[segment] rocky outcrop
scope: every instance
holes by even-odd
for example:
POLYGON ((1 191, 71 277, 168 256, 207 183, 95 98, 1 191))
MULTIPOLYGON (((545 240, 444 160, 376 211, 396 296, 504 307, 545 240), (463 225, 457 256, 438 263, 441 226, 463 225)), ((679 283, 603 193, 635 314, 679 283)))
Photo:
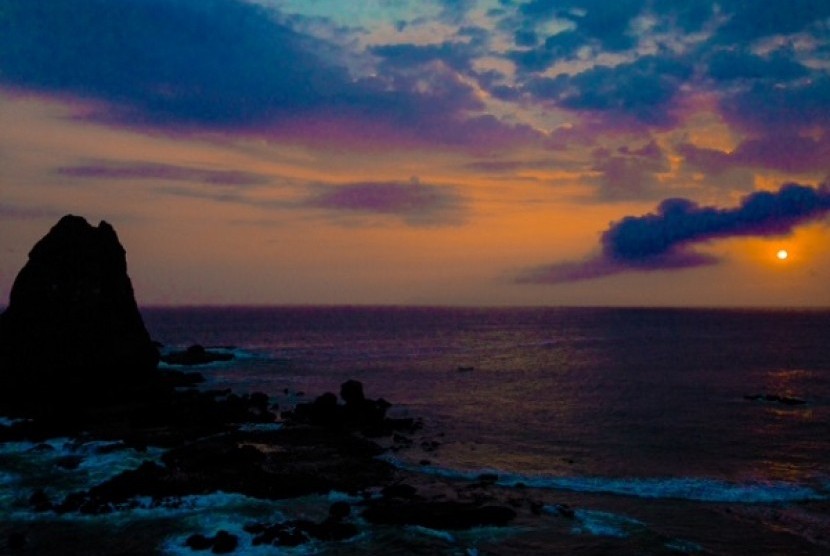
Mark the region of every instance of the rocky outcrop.
POLYGON ((231 353, 213 350, 208 350, 199 344, 190 345, 185 351, 177 351, 167 354, 161 355, 161 361, 171 365, 177 365, 188 366, 203 365, 216 362, 225 362, 234 360, 234 355, 231 353))
POLYGON ((0 402, 51 404, 57 400, 91 393, 95 398, 107 393, 117 394, 138 389, 156 378, 158 351, 151 341, 138 309, 127 269, 125 252, 113 228, 105 221, 94 227, 81 217, 66 215, 31 250, 28 261, 18 275, 11 290, 8 308, 0 317, 0 402))

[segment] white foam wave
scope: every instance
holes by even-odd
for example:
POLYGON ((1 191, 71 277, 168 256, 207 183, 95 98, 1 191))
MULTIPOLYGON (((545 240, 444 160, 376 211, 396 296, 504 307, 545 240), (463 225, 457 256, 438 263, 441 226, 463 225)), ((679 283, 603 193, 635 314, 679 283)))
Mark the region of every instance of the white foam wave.
POLYGON ((704 548, 700 545, 691 541, 688 541, 680 539, 676 539, 666 542, 664 546, 671 551, 687 554, 691 554, 703 552, 704 548))
POLYGON ((406 526, 407 530, 414 532, 420 535, 426 536, 442 540, 450 544, 455 544, 457 540, 454 535, 446 531, 439 530, 417 525, 406 526))
POLYGON ((7 427, 11 427, 17 424, 31 421, 29 419, 17 418, 13 418, 2 416, 0 416, 0 426, 7 427))
POLYGON ((574 516, 576 523, 572 529, 572 533, 577 534, 586 534, 594 536, 622 538, 628 537, 632 533, 636 531, 642 531, 646 528, 644 523, 638 520, 625 516, 597 510, 579 509, 574 511, 574 516))
POLYGON ((827 489, 819 489, 803 484, 775 481, 731 482, 712 478, 698 477, 649 477, 643 478, 621 477, 563 477, 540 475, 523 475, 488 469, 472 471, 465 471, 435 466, 418 466, 402 462, 395 457, 384 456, 385 460, 399 467, 412 471, 455 480, 476 481, 483 473, 498 475, 497 485, 512 487, 521 485, 532 488, 621 495, 655 499, 681 499, 705 502, 738 503, 765 503, 822 500, 830 498, 827 489))
POLYGON ((163 450, 153 447, 140 452, 119 442, 81 442, 67 438, 55 438, 36 443, 25 441, 0 443, 0 485, 5 475, 26 490, 43 485, 46 492, 53 497, 61 497, 74 490, 84 490, 110 479, 122 472, 136 468, 146 461, 159 461, 163 450))

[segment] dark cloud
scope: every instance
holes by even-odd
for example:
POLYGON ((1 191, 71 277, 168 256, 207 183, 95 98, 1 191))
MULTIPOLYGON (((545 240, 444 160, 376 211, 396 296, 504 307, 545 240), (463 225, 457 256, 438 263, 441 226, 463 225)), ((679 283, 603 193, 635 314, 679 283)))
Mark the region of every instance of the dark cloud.
POLYGON ((515 47, 504 55, 518 66, 517 84, 513 89, 502 86, 495 96, 507 100, 529 99, 594 116, 617 128, 625 117, 636 123, 664 127, 676 123, 675 102, 683 91, 709 89, 721 99, 721 109, 727 123, 754 134, 766 130, 774 134, 784 130, 789 134, 809 126, 830 124, 830 78, 822 64, 827 58, 827 39, 830 26, 830 2, 823 0, 799 0, 794 3, 776 0, 759 3, 748 0, 686 0, 679 2, 576 0, 532 0, 518 5, 513 12, 500 20, 501 28, 513 35, 515 47), (577 74, 549 76, 542 73, 561 60, 586 59, 605 53, 635 54, 638 46, 646 46, 654 53, 614 67, 594 66, 577 74), (552 19, 568 22, 571 26, 547 37, 542 33, 552 19), (639 28, 637 18, 648 15, 639 28))
POLYGON ((117 180, 131 179, 177 181, 195 182, 216 185, 243 186, 264 185, 272 181, 266 176, 249 172, 233 170, 215 170, 182 166, 157 163, 138 162, 122 163, 99 162, 91 164, 59 167, 56 171, 59 175, 82 178, 117 180))
POLYGON ((581 34, 574 31, 563 31, 544 40, 543 44, 535 48, 508 52, 508 57, 515 63, 519 69, 525 72, 542 72, 558 60, 572 56, 577 50, 585 44, 585 37, 581 34))
POLYGON ((645 5, 645 0, 618 0, 614 2, 603 0, 566 0, 555 2, 547 0, 532 0, 519 7, 518 13, 522 20, 519 27, 527 33, 540 23, 548 21, 555 18, 571 22, 575 29, 546 37, 542 45, 534 49, 513 52, 511 56, 522 71, 542 71, 559 59, 571 57, 582 47, 588 45, 595 45, 600 49, 608 51, 622 51, 632 48, 636 43, 636 37, 630 31, 631 20, 642 12, 645 5))
POLYGON ((477 51, 473 46, 467 43, 454 41, 425 45, 407 44, 396 44, 371 47, 370 52, 384 59, 387 67, 412 67, 435 61, 440 61, 459 71, 469 71, 477 51))
MULTIPOLYGON (((377 50, 389 62, 378 75, 363 77, 351 75, 335 45, 295 29, 290 18, 242 0, 52 0, 48 2, 5 0, 0 23, 0 85, 46 93, 78 96, 99 101, 90 120, 136 127, 151 127, 185 131, 205 129, 276 136, 319 121, 341 122, 341 128, 354 136, 373 138, 380 127, 418 142, 476 146, 482 124, 469 116, 483 107, 473 87, 446 70, 412 68, 419 62, 433 57, 459 69, 467 66, 471 55, 464 50, 482 39, 473 27, 459 31, 465 41, 448 44, 436 51, 411 45, 377 50)), ((488 129, 511 141, 528 138, 524 132, 510 135, 514 126, 488 121, 488 129)), ((326 140, 323 131, 305 140, 326 140)), ((394 138, 382 137, 380 141, 394 145, 394 138)))
POLYGON ((454 187, 423 184, 416 180, 405 182, 368 182, 318 186, 316 193, 304 202, 303 206, 347 213, 370 215, 390 215, 400 217, 412 225, 454 224, 459 222, 464 202, 454 187))
POLYGON ((707 23, 711 21, 717 10, 719 10, 719 4, 715 4, 712 0, 685 0, 681 2, 657 2, 650 5, 650 9, 664 18, 670 26, 674 26, 687 33, 700 31, 707 23))
POLYGON ((740 49, 717 50, 708 61, 708 74, 711 78, 721 81, 729 81, 745 79, 758 79, 778 81, 788 81, 806 76, 809 72, 808 68, 796 61, 791 52, 778 50, 766 57, 759 56, 740 49))
POLYGON ((266 11, 251 4, 227 0, 186 0, 174 2, 163 0, 54 0, 47 2, 8 0, 0 26, 0 76, 5 83, 50 92, 70 93, 104 99, 120 107, 122 118, 158 122, 196 123, 215 126, 249 124, 287 111, 317 106, 347 81, 347 74, 316 56, 308 39, 273 19, 266 11))
POLYGON ((681 2, 650 2, 646 0, 620 0, 613 2, 605 0, 568 0, 553 2, 549 0, 533 0, 520 6, 511 22, 515 29, 514 42, 519 48, 508 53, 508 57, 514 61, 521 72, 542 72, 558 61, 576 57, 583 48, 587 47, 596 52, 623 52, 635 48, 642 37, 642 32, 633 25, 636 18, 645 14, 656 16, 654 31, 671 34, 699 32, 716 17, 716 5, 710 0, 685 0, 681 2), (538 36, 542 25, 555 18, 571 24, 571 28, 548 36, 538 36))
POLYGON ((749 131, 777 134, 784 133, 793 134, 796 130, 830 125, 830 76, 822 73, 816 73, 809 78, 783 83, 772 80, 765 80, 731 94, 725 94, 721 105, 721 110, 727 122, 749 131))
POLYGON ((817 138, 788 134, 780 134, 748 139, 739 144, 737 148, 730 152, 698 147, 688 144, 682 144, 677 147, 677 152, 683 156, 686 164, 706 173, 716 175, 736 167, 763 168, 792 173, 821 172, 830 174, 830 137, 824 136, 817 138))
POLYGON ((745 42, 772 35, 786 35, 801 31, 813 24, 830 17, 830 4, 825 0, 797 0, 756 2, 752 0, 724 0, 718 3, 728 21, 717 31, 719 40, 730 42, 745 42))
POLYGON ((673 101, 681 86, 691 76, 691 68, 685 61, 655 56, 645 56, 633 62, 612 67, 597 66, 576 75, 561 75, 554 78, 535 78, 527 84, 526 90, 539 99, 551 101, 563 108, 633 118, 642 123, 661 126, 673 123, 675 119, 672 113, 673 101))
POLYGON ((517 46, 522 47, 532 47, 536 46, 539 41, 539 38, 536 32, 532 30, 519 30, 514 33, 514 41, 517 46))
POLYGON ((749 236, 765 237, 786 235, 799 225, 825 217, 830 210, 830 186, 825 185, 815 188, 794 184, 786 184, 776 192, 757 192, 745 197, 738 207, 729 209, 702 207, 687 199, 667 199, 659 205, 656 212, 642 216, 628 216, 613 224, 601 235, 601 253, 583 261, 562 263, 530 271, 520 277, 520 281, 554 283, 594 278, 632 270, 647 271, 685 268, 715 263, 717 259, 691 250, 693 245, 723 238, 749 236))

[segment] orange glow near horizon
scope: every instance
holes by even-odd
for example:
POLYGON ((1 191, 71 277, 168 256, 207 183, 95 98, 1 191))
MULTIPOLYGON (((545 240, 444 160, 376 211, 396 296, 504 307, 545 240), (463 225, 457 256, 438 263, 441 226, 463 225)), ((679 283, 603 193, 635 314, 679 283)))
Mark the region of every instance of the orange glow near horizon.
MULTIPOLYGON (((142 304, 289 304, 296 303, 522 305, 777 305, 830 304, 824 285, 815 276, 827 275, 830 264, 821 247, 830 241, 827 228, 820 224, 799 228, 787 242, 750 238, 719 240, 693 247, 725 262, 686 271, 634 272, 580 282, 549 285, 516 285, 514 277, 528 268, 586 259, 599 251, 601 233, 625 216, 653 213, 660 197, 603 198, 601 174, 593 168, 592 153, 571 146, 565 151, 504 150, 490 159, 451 150, 392 150, 386 153, 319 148, 241 137, 233 140, 207 136, 152 135, 72 119, 73 108, 51 99, 1 96, 0 119, 10 124, 0 132, 0 150, 16 161, 2 170, 3 202, 27 207, 37 218, 0 221, 0 237, 7 252, 0 268, 0 295, 5 297, 30 248, 63 213, 73 212, 95 223, 104 218, 115 226, 127 251, 136 294, 142 304), (335 188, 354 183, 407 183, 411 180, 458 197, 458 218, 444 221, 408 220, 406 214, 339 210, 302 205, 319 188, 335 188), (240 185, 138 176, 127 179, 81 178, 57 173, 58 167, 142 164, 146 163, 216 172, 243 172, 262 177, 266 182, 240 185), (755 284, 736 293, 725 285, 749 282, 755 284), (787 248, 786 265, 776 251, 787 248)), ((717 199, 725 189, 711 180, 692 194, 684 184, 691 173, 679 156, 668 153, 671 165, 659 171, 656 195, 695 198, 700 204, 733 205, 736 199, 717 199)), ((607 143, 610 154, 635 164, 643 157, 622 150, 626 136, 607 143)), ((726 136, 717 126, 710 142, 697 135, 702 144, 726 145, 726 136)), ((668 134, 657 141, 666 153, 673 147, 668 134)))

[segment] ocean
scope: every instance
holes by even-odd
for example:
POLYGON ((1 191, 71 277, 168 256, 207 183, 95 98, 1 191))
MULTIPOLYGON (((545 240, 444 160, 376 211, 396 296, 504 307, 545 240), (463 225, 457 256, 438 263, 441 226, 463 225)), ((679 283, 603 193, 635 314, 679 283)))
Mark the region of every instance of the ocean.
MULTIPOLYGON (((208 387, 268 393, 283 409, 338 387, 347 379, 361 380, 368 397, 390 400, 393 415, 415 417, 424 421, 410 448, 384 455, 387 460, 422 477, 471 483, 484 472, 497 475, 496 486, 522 500, 535 499, 538 516, 508 527, 449 532, 414 527, 401 529, 364 525, 360 536, 342 543, 319 543, 282 551, 287 554, 605 554, 830 555, 830 311, 572 308, 481 308, 340 307, 224 308, 146 308, 141 311, 152 337, 171 350, 197 343, 235 353, 235 360, 202 366, 208 387), (563 518, 563 504, 574 512, 563 518)), ((55 438, 47 451, 26 443, 0 444, 0 518, 12 524, 47 522, 54 528, 103 527, 113 535, 113 553, 141 553, 134 538, 153 530, 157 553, 189 554, 182 541, 190 534, 220 527, 237 532, 250 519, 314 514, 344 494, 269 503, 223 492, 194 498, 175 510, 140 507, 108 516, 46 516, 28 511, 20 498, 35 485, 46 483, 54 495, 91 484, 160 454, 106 451, 96 444, 55 438), (54 474, 54 460, 69 454, 81 455, 79 468, 54 474)), ((278 550, 242 546, 236 553, 275 554, 278 550)))

